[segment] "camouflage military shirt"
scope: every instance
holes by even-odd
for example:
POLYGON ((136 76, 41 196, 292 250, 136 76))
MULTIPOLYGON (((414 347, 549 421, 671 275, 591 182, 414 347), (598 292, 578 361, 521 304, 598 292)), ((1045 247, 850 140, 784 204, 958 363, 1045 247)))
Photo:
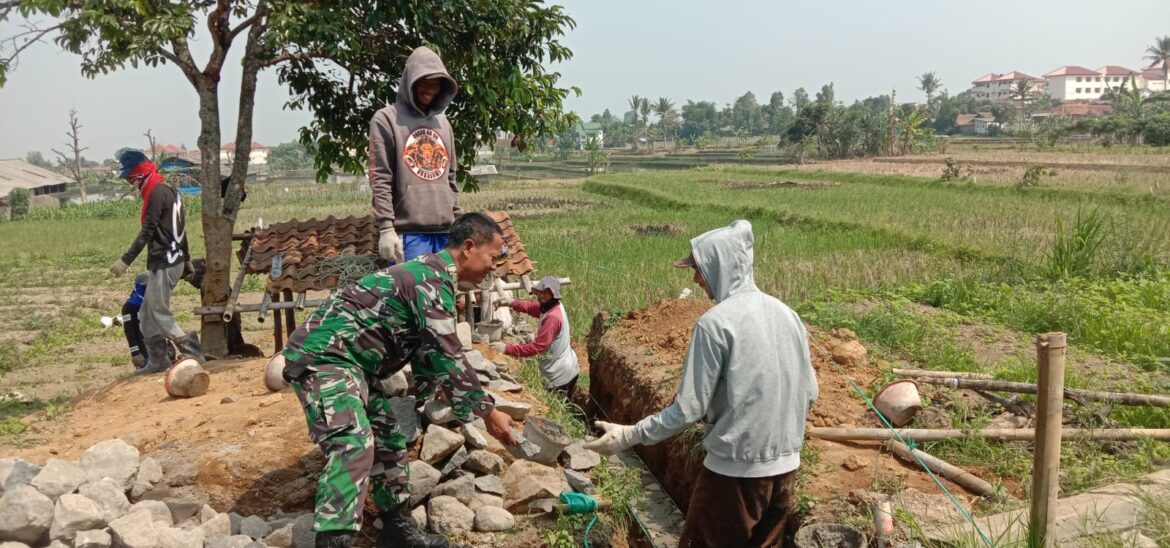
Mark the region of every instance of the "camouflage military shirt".
POLYGON ((456 329, 455 306, 455 267, 449 251, 429 254, 366 276, 332 296, 291 335, 283 354, 287 363, 284 376, 290 380, 324 367, 356 367, 364 371, 366 377, 375 380, 389 377, 411 362, 417 398, 426 399, 442 386, 458 420, 469 423, 472 414, 485 417, 495 406, 482 389, 476 373, 462 352, 456 329))

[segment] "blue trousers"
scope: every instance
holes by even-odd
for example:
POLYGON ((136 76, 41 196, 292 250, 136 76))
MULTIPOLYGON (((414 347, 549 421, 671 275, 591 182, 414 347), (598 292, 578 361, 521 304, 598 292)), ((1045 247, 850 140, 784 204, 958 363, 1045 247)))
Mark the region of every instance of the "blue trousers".
POLYGON ((402 237, 404 252, 404 260, 408 261, 423 254, 430 253, 436 253, 444 249, 447 244, 449 237, 447 233, 435 234, 404 233, 402 237))

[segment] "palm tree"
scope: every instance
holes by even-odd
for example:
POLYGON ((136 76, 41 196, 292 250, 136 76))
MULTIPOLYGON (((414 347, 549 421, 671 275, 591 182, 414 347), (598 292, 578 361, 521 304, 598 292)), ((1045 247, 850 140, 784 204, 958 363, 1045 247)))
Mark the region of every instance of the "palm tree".
POLYGON ((659 118, 659 123, 663 138, 665 143, 668 137, 667 124, 669 123, 673 124, 673 119, 675 114, 673 101, 666 97, 660 97, 657 101, 651 108, 659 118))
POLYGON ((641 102, 637 110, 641 115, 642 119, 643 127, 648 127, 649 123, 649 118, 651 110, 650 103, 648 98, 641 98, 641 102))
POLYGON ((1023 111, 1027 101, 1031 96, 1033 85, 1033 81, 1026 79, 1021 79, 1015 81, 1011 91, 1011 97, 1020 100, 1020 110, 1023 111))
POLYGON ((919 128, 930 120, 920 109, 915 108, 908 113, 904 113, 901 120, 902 139, 901 154, 905 155, 912 152, 915 141, 919 133, 919 128))
POLYGON ((1164 88, 1167 82, 1170 82, 1170 36, 1163 36, 1155 39, 1154 45, 1147 48, 1147 59, 1155 63, 1162 62, 1164 88))
POLYGON ((636 152, 638 148, 638 130, 637 132, 639 117, 639 110, 643 100, 639 95, 633 95, 628 102, 630 108, 633 114, 633 124, 635 127, 634 136, 632 148, 636 152))
POLYGON ((919 83, 919 88, 927 95, 927 106, 929 107, 932 103, 933 94, 942 86, 934 71, 923 73, 918 79, 919 83))

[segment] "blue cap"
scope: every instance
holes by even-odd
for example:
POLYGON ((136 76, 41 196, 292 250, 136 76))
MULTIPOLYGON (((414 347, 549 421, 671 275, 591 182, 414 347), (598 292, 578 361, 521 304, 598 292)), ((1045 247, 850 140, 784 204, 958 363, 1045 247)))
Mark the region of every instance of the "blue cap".
POLYGON ((119 178, 126 179, 134 169, 138 167, 142 163, 149 160, 142 151, 132 149, 124 152, 119 159, 122 167, 119 173, 119 178))

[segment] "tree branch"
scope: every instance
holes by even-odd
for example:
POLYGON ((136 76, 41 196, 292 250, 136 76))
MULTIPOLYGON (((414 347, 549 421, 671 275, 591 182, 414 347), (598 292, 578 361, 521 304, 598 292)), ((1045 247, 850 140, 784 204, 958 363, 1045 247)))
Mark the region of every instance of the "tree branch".
POLYGON ((307 52, 294 52, 284 51, 266 60, 262 61, 258 67, 262 69, 271 67, 281 63, 294 60, 323 58, 324 57, 307 52))
MULTIPOLYGON (((25 31, 4 39, 3 41, 11 43, 12 51, 10 54, 0 58, 0 65, 7 65, 10 67, 14 67, 19 55, 34 44, 41 42, 45 36, 61 28, 63 24, 59 23, 45 28, 39 28, 32 25, 27 25, 25 31)), ((7 6, 0 4, 0 9, 11 9, 7 6)))
POLYGON ((228 42, 232 42, 238 35, 261 19, 266 15, 259 12, 241 22, 238 26, 228 32, 228 42))

